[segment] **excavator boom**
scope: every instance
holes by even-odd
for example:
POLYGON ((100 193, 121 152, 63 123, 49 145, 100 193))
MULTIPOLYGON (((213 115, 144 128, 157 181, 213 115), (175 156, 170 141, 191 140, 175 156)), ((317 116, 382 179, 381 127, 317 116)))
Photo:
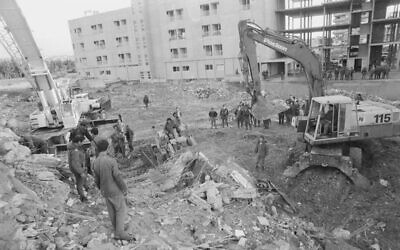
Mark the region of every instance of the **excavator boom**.
POLYGON ((243 76, 245 82, 250 89, 260 95, 261 89, 260 84, 261 82, 258 69, 256 47, 256 42, 266 46, 282 54, 295 60, 303 66, 308 83, 309 93, 309 98, 323 96, 324 92, 323 82, 320 63, 317 57, 302 40, 296 39, 290 39, 271 30, 267 29, 263 29, 256 24, 247 20, 243 20, 238 23, 240 42, 240 56, 243 76), (249 82, 249 73, 253 82, 249 82))

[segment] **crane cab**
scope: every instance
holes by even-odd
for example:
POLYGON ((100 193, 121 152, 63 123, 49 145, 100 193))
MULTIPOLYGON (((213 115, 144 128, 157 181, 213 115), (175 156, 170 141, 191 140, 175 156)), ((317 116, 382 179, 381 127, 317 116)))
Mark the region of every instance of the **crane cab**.
POLYGON ((355 101, 348 97, 337 95, 335 96, 325 96, 312 98, 306 128, 304 134, 304 139, 311 145, 319 145, 336 143, 340 143, 365 139, 380 138, 400 135, 400 109, 393 106, 382 103, 369 101, 355 101))

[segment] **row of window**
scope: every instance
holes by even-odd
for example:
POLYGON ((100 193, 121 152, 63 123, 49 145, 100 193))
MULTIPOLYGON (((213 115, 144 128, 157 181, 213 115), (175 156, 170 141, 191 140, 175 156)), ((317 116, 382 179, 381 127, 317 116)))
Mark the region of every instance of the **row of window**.
MULTIPOLYGON (((121 37, 116 37, 115 42, 116 40, 116 46, 118 47, 129 42, 129 37, 127 36, 123 36, 121 37)), ((106 45, 106 44, 105 40, 95 40, 94 42, 93 40, 94 47, 98 49, 99 48, 104 49, 106 45)), ((79 42, 79 47, 81 50, 85 49, 85 43, 81 42, 80 44, 79 42)), ((75 44, 73 44, 73 49, 76 49, 75 44)))
POLYGON ((174 48, 170 49, 171 54, 171 58, 177 58, 181 57, 182 58, 186 58, 187 56, 187 48, 174 48))
MULTIPOLYGON (((207 64, 206 63, 205 68, 206 71, 213 70, 213 65, 211 64, 207 64)), ((173 66, 172 69, 173 72, 178 72, 180 71, 180 67, 178 66, 173 66)), ((191 68, 187 65, 183 66, 182 67, 182 71, 189 71, 190 69, 191 68)))
POLYGON ((181 28, 177 29, 174 29, 168 30, 169 36, 169 40, 184 39, 185 39, 185 28, 181 28))
POLYGON ((182 19, 183 15, 183 9, 176 9, 174 10, 170 10, 166 11, 166 13, 170 21, 174 21, 175 19, 179 20, 182 19))
MULTIPOLYGON (((122 63, 127 62, 131 62, 132 56, 131 58, 131 53, 120 53, 119 55, 118 53, 119 62, 122 63)), ((107 55, 104 55, 100 56, 96 56, 96 60, 98 65, 107 64, 108 64, 108 57, 107 55)), ((79 57, 79 62, 83 64, 86 64, 87 62, 87 58, 85 57, 81 57, 80 59, 79 57)))
POLYGON ((213 15, 217 15, 217 11, 219 3, 220 2, 211 2, 213 3, 205 4, 200 5, 200 7, 201 15, 206 16, 213 15))
POLYGON ((212 45, 203 45, 203 50, 206 56, 208 56, 219 55, 217 56, 223 55, 223 49, 222 44, 216 44, 212 45))
POLYGON ((219 23, 215 24, 207 25, 202 25, 202 34, 203 38, 205 36, 217 35, 221 35, 221 24, 219 23))
MULTIPOLYGON (((145 71, 147 72, 140 72, 140 78, 143 79, 151 79, 151 75, 150 71, 145 71)), ((100 76, 109 75, 111 75, 111 70, 100 70, 99 73, 100 76)), ((90 71, 86 71, 88 72, 85 72, 86 77, 90 77, 91 76, 91 72, 90 71)))
MULTIPOLYGON (((149 65, 148 55, 146 53, 144 56, 144 61, 145 65, 149 65)), ((141 67, 143 64, 141 55, 138 55, 138 63, 141 67)))
MULTIPOLYGON (((118 20, 114 20, 113 22, 114 26, 118 27, 122 26, 126 26, 127 24, 127 20, 125 19, 122 19, 118 20)), ((95 24, 90 26, 91 30, 95 32, 102 32, 103 30, 103 24, 95 24)), ((80 27, 76 27, 78 28, 74 28, 73 31, 76 34, 81 34, 82 32, 82 28, 80 27)))

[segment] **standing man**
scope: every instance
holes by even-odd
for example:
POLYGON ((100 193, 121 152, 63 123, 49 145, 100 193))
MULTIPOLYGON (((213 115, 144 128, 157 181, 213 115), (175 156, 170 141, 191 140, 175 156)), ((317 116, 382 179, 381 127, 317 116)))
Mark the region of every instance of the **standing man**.
POLYGON ((225 105, 225 103, 222 107, 222 109, 220 111, 220 115, 222 123, 222 127, 224 128, 226 123, 227 128, 228 126, 229 128, 228 122, 228 118, 229 112, 225 105))
POLYGON ((243 111, 243 120, 245 124, 246 130, 250 129, 251 131, 251 126, 250 119, 251 115, 249 107, 246 105, 245 104, 243 111))
POLYGON ((237 119, 237 124, 238 128, 241 128, 243 125, 243 106, 242 102, 241 102, 238 107, 236 111, 235 110, 235 114, 237 119))
POLYGON ((99 140, 98 145, 99 155, 94 162, 95 183, 100 190, 102 195, 105 199, 109 216, 114 230, 114 238, 118 240, 135 240, 135 238, 124 230, 124 226, 126 214, 126 205, 127 187, 118 168, 118 164, 116 160, 107 155, 108 142, 105 140, 99 140))
POLYGON ((70 170, 74 174, 75 178, 77 191, 79 195, 82 202, 84 202, 88 200, 84 193, 83 188, 85 187, 86 191, 88 188, 86 181, 86 169, 85 165, 86 159, 85 154, 82 147, 82 142, 84 139, 84 137, 79 135, 73 137, 71 142, 67 145, 68 151, 68 161, 70 170))
POLYGON ((125 134, 126 140, 127 140, 130 151, 131 153, 133 150, 133 139, 134 133, 132 129, 127 125, 126 124, 126 129, 125 134))
POLYGON ((209 117, 211 124, 211 128, 213 128, 217 129, 216 121, 217 119, 218 113, 213 109, 215 108, 211 108, 210 112, 209 113, 209 117))
POLYGON ((146 94, 143 99, 143 103, 144 103, 146 110, 148 107, 148 105, 150 101, 149 102, 149 98, 146 94))
POLYGON ((114 150, 114 154, 116 157, 118 153, 121 153, 125 158, 125 142, 124 137, 118 125, 116 124, 113 126, 114 130, 113 134, 111 136, 112 145, 114 150))
POLYGON ((267 156, 268 152, 268 147, 265 140, 264 136, 261 136, 258 141, 255 150, 255 152, 257 155, 256 169, 258 169, 258 167, 262 168, 264 171, 265 167, 265 157, 267 156))

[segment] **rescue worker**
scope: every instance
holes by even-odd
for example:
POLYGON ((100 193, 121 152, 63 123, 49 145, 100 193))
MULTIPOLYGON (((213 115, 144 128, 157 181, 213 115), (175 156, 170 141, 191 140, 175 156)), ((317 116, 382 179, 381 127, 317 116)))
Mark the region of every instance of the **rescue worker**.
POLYGON ((132 129, 127 125, 126 124, 126 129, 125 134, 126 140, 127 140, 130 151, 131 153, 133 150, 133 141, 134 133, 132 129))
POLYGON ((339 68, 337 67, 335 67, 334 72, 335 80, 338 80, 339 78, 339 68))
POLYGON ((116 157, 118 153, 121 153, 124 158, 125 156, 125 145, 124 136, 119 127, 116 123, 113 127, 114 129, 114 131, 111 137, 112 146, 114 150, 114 154, 116 157))
POLYGON ((126 185, 119 170, 117 161, 113 158, 107 155, 108 144, 107 140, 100 140, 97 145, 100 154, 94 162, 95 184, 101 191, 101 193, 105 200, 109 217, 111 221, 114 233, 114 238, 118 240, 135 240, 135 238, 124 230, 124 226, 127 211, 126 198, 128 190, 126 185))
POLYGON ((150 101, 149 102, 149 98, 146 94, 143 99, 143 103, 144 103, 146 110, 148 107, 148 105, 150 101))
POLYGON ((86 181, 87 173, 85 161, 85 153, 82 147, 82 141, 84 140, 84 136, 78 135, 73 137, 72 141, 67 145, 68 153, 68 161, 70 170, 74 174, 77 191, 79 195, 82 202, 84 202, 88 200, 84 192, 83 188, 88 189, 86 181))
POLYGON ((73 141, 71 140, 76 136, 80 136, 85 137, 90 141, 94 140, 93 139, 88 130, 88 127, 89 123, 87 120, 83 120, 79 122, 78 126, 70 131, 70 134, 69 141, 73 141))
POLYGON ((265 136, 261 136, 258 141, 255 150, 256 155, 257 153, 256 169, 258 169, 258 167, 262 168, 264 171, 265 167, 265 159, 268 153, 268 146, 264 137, 265 136))
POLYGON ((279 122, 278 123, 283 125, 285 122, 285 111, 281 111, 283 112, 278 113, 278 118, 279 122))
POLYGON ((167 118, 166 125, 165 123, 164 129, 165 133, 169 138, 170 139, 175 139, 175 138, 180 136, 180 130, 177 125, 173 122, 171 118, 167 118))
POLYGON ((237 124, 238 128, 244 127, 243 126, 243 103, 241 102, 238 107, 236 111, 235 112, 236 117, 237 121, 237 124))
POLYGON ((328 107, 328 111, 326 113, 322 112, 320 119, 322 131, 322 135, 326 136, 327 134, 332 132, 331 127, 333 115, 333 108, 330 104, 328 107))
POLYGON ((243 120, 245 124, 246 130, 250 129, 250 130, 252 129, 250 121, 251 117, 251 115, 249 107, 246 105, 245 104, 243 111, 243 120))
POLYGON ((222 127, 224 128, 226 123, 227 128, 228 127, 229 127, 228 123, 228 119, 229 111, 226 107, 225 104, 222 107, 221 111, 220 109, 220 116, 222 123, 222 127))
POLYGON ((28 147, 31 151, 32 154, 47 154, 48 152, 48 146, 46 141, 38 137, 30 135, 22 135, 21 137, 20 135, 19 143, 24 146, 28 147))
POLYGON ((366 76, 368 72, 367 67, 363 67, 361 71, 362 75, 362 80, 365 80, 366 78, 366 76))
POLYGON ((209 112, 209 117, 211 124, 211 128, 213 128, 217 129, 216 121, 217 119, 218 113, 213 109, 215 108, 211 108, 211 110, 209 112))

